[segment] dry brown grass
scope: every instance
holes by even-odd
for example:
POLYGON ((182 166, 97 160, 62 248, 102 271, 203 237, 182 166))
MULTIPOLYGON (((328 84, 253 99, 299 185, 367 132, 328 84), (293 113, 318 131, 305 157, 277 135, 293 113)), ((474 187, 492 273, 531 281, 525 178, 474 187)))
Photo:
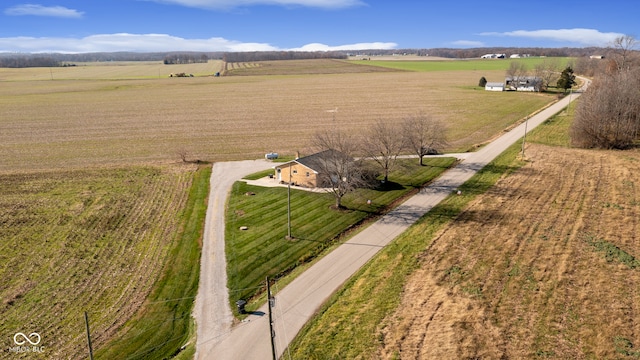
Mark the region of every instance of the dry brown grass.
MULTIPOLYGON (((108 80, 66 80, 10 81, 0 88, 0 172, 45 168, 73 168, 94 164, 111 164, 177 161, 180 148, 187 150, 190 158, 212 161, 257 158, 271 151, 290 154, 307 149, 310 138, 316 131, 332 127, 358 132, 379 119, 394 122, 421 111, 442 119, 450 125, 448 133, 452 145, 450 150, 465 150, 492 137, 509 125, 552 100, 550 96, 518 93, 496 93, 479 90, 474 87, 480 77, 489 74, 470 71, 450 72, 387 72, 314 75, 171 78, 108 80), (338 113, 326 112, 338 108, 338 113)), ((14 69, 0 69, 0 79, 7 71, 13 73, 14 69)), ((79 67, 64 70, 80 72, 87 70, 79 67)), ((28 73, 37 70, 19 69, 28 73)))
POLYGON ((380 356, 427 359, 510 358, 596 359, 635 358, 639 357, 640 327, 637 317, 640 306, 640 270, 613 256, 608 257, 593 244, 593 239, 603 240, 633 256, 640 256, 640 244, 637 234, 640 215, 640 152, 585 151, 533 145, 526 150, 531 162, 513 174, 503 179, 473 203, 434 240, 421 259, 422 267, 409 279, 399 311, 388 316, 380 356))

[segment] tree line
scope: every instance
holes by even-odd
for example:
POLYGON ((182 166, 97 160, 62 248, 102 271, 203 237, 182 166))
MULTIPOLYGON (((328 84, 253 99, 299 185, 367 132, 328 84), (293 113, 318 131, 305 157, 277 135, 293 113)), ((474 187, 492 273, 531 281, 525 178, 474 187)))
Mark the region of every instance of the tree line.
POLYGON ((66 62, 131 61, 162 61, 176 58, 177 53, 182 58, 201 59, 204 55, 209 59, 223 59, 229 62, 243 62, 277 60, 331 58, 344 59, 351 55, 380 56, 398 54, 416 54, 420 56, 433 56, 449 58, 478 58, 486 53, 527 54, 534 56, 559 57, 573 57, 581 59, 581 63, 575 65, 578 72, 585 73, 599 62, 589 60, 589 55, 602 55, 608 58, 611 54, 615 53, 615 49, 611 47, 563 48, 531 48, 509 47, 489 47, 485 48, 455 49, 451 48, 433 48, 429 49, 421 48, 393 49, 345 50, 305 52, 297 51, 267 51, 245 52, 151 52, 147 53, 131 52, 102 52, 71 54, 54 53, 40 54, 16 53, 0 54, 0 67, 8 67, 61 66, 66 62))
POLYGON ((209 58, 205 53, 197 54, 183 53, 181 54, 172 54, 165 56, 163 62, 165 65, 182 64, 204 63, 208 63, 209 58))
POLYGON ((318 153, 319 181, 325 185, 334 196, 336 209, 342 207, 341 200, 347 193, 357 188, 378 186, 380 182, 376 180, 381 174, 383 176, 382 185, 386 184, 390 173, 396 165, 396 161, 401 154, 408 152, 417 156, 420 166, 424 165, 423 160, 424 156, 438 153, 446 144, 445 127, 442 122, 428 115, 420 113, 403 119, 402 122, 394 124, 380 119, 359 135, 334 129, 316 133, 311 142, 318 153))
POLYGON ((614 43, 614 49, 609 60, 601 63, 594 69, 595 73, 592 83, 582 96, 576 106, 574 120, 570 128, 570 139, 573 146, 584 148, 625 149, 637 146, 640 133, 640 56, 634 49, 637 45, 636 39, 631 36, 621 36, 614 43))
POLYGON ((145 53, 123 52, 98 52, 96 53, 62 54, 60 53, 35 54, 8 53, 0 54, 0 67, 22 68, 25 67, 53 67, 68 66, 69 63, 82 62, 99 62, 122 61, 163 61, 167 60, 170 62, 174 59, 178 58, 185 59, 192 59, 201 61, 205 56, 207 59, 222 59, 224 52, 161 52, 145 53))
POLYGON ((40 56, 25 57, 21 56, 14 57, 0 57, 0 67, 5 68, 17 68, 40 67, 58 67, 63 65, 58 61, 50 57, 40 56))

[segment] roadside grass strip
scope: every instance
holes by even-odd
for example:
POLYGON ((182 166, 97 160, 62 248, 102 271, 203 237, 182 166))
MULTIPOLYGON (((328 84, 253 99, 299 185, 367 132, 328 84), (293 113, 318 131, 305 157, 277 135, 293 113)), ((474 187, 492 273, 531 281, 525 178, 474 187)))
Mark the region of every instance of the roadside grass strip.
MULTIPOLYGON (((249 300, 258 297, 264 290, 264 277, 280 278, 299 266, 322 254, 324 250, 341 240, 341 234, 371 217, 375 216, 402 197, 418 189, 417 184, 427 183, 455 163, 455 158, 436 158, 425 161, 428 166, 418 166, 418 159, 401 159, 396 170, 391 173, 389 179, 399 185, 388 191, 382 190, 361 189, 347 195, 343 200, 346 209, 337 211, 331 208, 335 201, 332 195, 327 193, 315 193, 291 188, 291 232, 293 239, 285 239, 288 233, 287 212, 287 188, 268 188, 249 185, 243 182, 236 182, 231 192, 227 209, 226 224, 226 244, 228 283, 232 307, 238 299, 249 300), (371 205, 367 204, 367 200, 371 200, 371 205)), ((248 310, 257 305, 250 303, 246 306, 248 310)))

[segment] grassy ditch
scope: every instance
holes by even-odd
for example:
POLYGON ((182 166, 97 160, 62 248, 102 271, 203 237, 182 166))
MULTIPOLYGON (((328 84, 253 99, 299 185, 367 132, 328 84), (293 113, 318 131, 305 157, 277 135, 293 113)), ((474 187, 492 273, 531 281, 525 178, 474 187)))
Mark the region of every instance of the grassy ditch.
POLYGON ((365 358, 374 358, 380 340, 373 336, 386 315, 392 312, 399 306, 404 285, 408 276, 419 267, 419 256, 429 244, 436 233, 457 216, 468 203, 491 187, 506 172, 513 171, 524 164, 516 158, 521 147, 517 143, 492 162, 461 187, 462 195, 449 197, 442 202, 383 250, 346 283, 344 287, 338 292, 320 309, 319 314, 304 327, 290 346, 292 358, 319 359, 348 358, 352 359, 365 358))
POLYGON ((390 175, 390 184, 384 190, 361 189, 346 196, 343 200, 346 210, 337 211, 330 208, 335 202, 332 194, 311 192, 295 189, 291 190, 291 231, 294 241, 285 238, 288 233, 287 216, 287 189, 282 187, 272 188, 250 186, 243 182, 237 182, 232 189, 227 212, 226 234, 227 268, 230 300, 233 304, 239 299, 249 299, 263 291, 263 281, 265 277, 280 277, 300 265, 309 261, 340 239, 341 234, 370 217, 377 215, 400 198, 433 179, 453 164, 456 159, 450 158, 433 158, 426 161, 429 166, 419 166, 417 159, 407 159, 399 160, 398 166, 390 175), (245 225, 248 230, 240 230, 245 225))
POLYGON ((111 359, 122 358, 122 354, 128 354, 125 359, 162 359, 179 355, 184 358, 191 358, 195 352, 195 345, 188 342, 195 336, 195 325, 191 316, 194 300, 197 292, 200 266, 201 240, 204 224, 211 171, 211 166, 203 166, 195 174, 186 205, 179 216, 181 228, 176 237, 161 277, 154 287, 143 307, 120 331, 118 339, 104 346, 97 354, 97 359, 111 359), (188 346, 181 350, 182 345, 188 346))

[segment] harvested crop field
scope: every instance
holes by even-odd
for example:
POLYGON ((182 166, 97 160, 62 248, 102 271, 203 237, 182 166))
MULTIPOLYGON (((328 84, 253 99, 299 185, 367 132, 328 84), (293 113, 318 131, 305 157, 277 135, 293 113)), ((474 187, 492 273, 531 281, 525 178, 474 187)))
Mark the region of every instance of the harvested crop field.
POLYGON ((410 278, 404 290, 401 306, 381 324, 378 357, 412 359, 521 359, 525 358, 586 359, 636 358, 640 353, 640 323, 637 319, 640 306, 640 244, 637 234, 640 215, 640 151, 589 151, 536 145, 527 147, 528 165, 503 178, 484 195, 477 199, 437 236, 420 258, 421 267, 410 278))
MULTIPOLYGON (((353 132, 361 132, 363 128, 379 120, 394 122, 421 112, 431 115, 449 124, 450 150, 466 150, 493 137, 507 127, 554 100, 552 95, 483 91, 476 86, 480 77, 501 78, 505 72, 463 71, 346 73, 322 75, 293 75, 131 79, 103 79, 104 69, 95 65, 97 78, 74 80, 12 80, 0 88, 0 172, 17 170, 75 168, 91 165, 180 161, 179 152, 186 153, 189 160, 221 161, 263 157, 268 152, 291 154, 308 150, 310 139, 316 131, 337 127, 353 132)), ((15 76, 15 69, 0 69, 0 79, 6 70, 15 76)), ((66 71, 87 71, 91 69, 72 68, 66 71)), ((19 69, 29 73, 33 69, 19 69)))
MULTIPOLYGON (((162 273, 170 253, 179 240, 182 229, 181 212, 185 205, 193 177, 194 164, 178 167, 129 167, 0 175, 0 277, 0 332, 6 340, 18 332, 38 332, 45 347, 44 357, 54 359, 78 359, 86 356, 86 335, 83 313, 87 311, 90 319, 94 350, 100 350, 143 305, 149 293, 162 273)), ((157 331, 161 324, 155 323, 152 331, 157 331)), ((23 353, 22 359, 33 354, 23 353)))
POLYGON ((294 75, 327 74, 364 73, 403 71, 387 67, 373 66, 366 64, 357 64, 343 60, 329 59, 320 59, 316 60, 286 60, 270 61, 248 62, 233 62, 225 63, 225 75, 231 75, 235 76, 244 75, 294 75))

